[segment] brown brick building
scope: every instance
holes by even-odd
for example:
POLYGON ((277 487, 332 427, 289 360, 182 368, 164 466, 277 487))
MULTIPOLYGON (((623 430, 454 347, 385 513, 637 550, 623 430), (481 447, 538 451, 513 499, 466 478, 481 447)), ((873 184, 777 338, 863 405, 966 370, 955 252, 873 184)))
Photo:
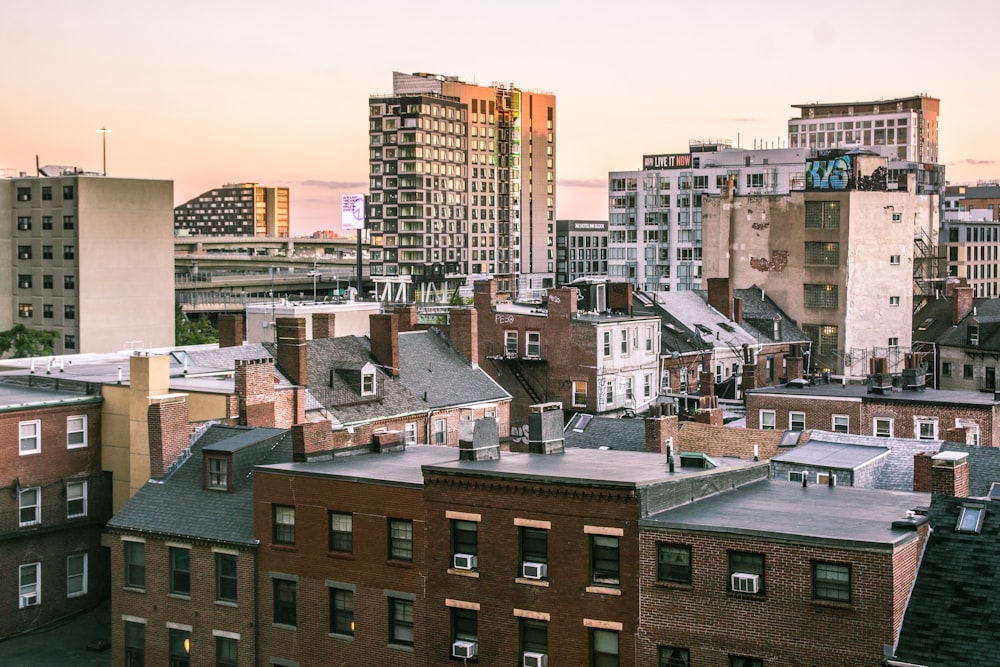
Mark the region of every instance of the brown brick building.
POLYGON ((111 477, 102 473, 101 440, 101 397, 97 386, 71 381, 56 381, 51 375, 38 374, 17 381, 10 379, 0 384, 0 570, 5 573, 0 579, 0 640, 19 633, 28 632, 92 606, 107 595, 107 550, 101 546, 101 531, 111 512, 111 477))

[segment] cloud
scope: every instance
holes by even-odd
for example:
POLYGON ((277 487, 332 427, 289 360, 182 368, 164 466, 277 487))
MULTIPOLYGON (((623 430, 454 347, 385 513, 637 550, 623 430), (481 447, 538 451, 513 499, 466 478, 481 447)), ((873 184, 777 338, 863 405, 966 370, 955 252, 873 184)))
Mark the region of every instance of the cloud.
POLYGON ((968 158, 966 159, 957 161, 949 163, 951 165, 965 165, 974 166, 991 165, 996 164, 996 160, 983 160, 968 158))
POLYGON ((748 117, 735 117, 737 118, 732 118, 725 122, 738 123, 753 123, 762 122, 762 120, 758 118, 748 117))
POLYGON ((574 188, 596 188, 607 189, 607 179, 556 179, 559 186, 574 188))
POLYGON ((334 190, 346 190, 344 189, 354 190, 362 188, 367 188, 369 184, 368 181, 334 181, 312 180, 301 181, 300 185, 308 187, 317 187, 334 190))

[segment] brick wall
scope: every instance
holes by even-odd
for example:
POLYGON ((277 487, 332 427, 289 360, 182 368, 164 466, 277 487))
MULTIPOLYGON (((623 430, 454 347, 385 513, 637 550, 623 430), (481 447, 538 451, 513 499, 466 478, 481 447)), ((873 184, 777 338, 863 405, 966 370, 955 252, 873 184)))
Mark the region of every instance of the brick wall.
POLYGON ((748 393, 746 397, 747 416, 747 428, 760 429, 760 410, 771 410, 775 411, 775 430, 781 431, 790 428, 790 412, 805 412, 805 429, 833 431, 833 415, 847 415, 849 419, 849 433, 871 434, 871 424, 869 419, 867 432, 863 430, 863 409, 861 399, 841 399, 828 397, 812 398, 807 395, 799 396, 795 395, 764 393, 748 393))
POLYGON ((244 338, 244 320, 243 315, 239 314, 223 313, 218 316, 217 322, 217 326, 219 338, 219 347, 235 347, 242 346, 244 338))
POLYGON ((149 435, 150 475, 154 477, 160 476, 190 442, 191 427, 188 422, 188 407, 185 396, 177 396, 154 399, 147 408, 147 416, 149 435))
POLYGON ((239 401, 240 423, 249 427, 275 427, 275 379, 273 362, 267 358, 256 360, 235 360, 234 389, 239 401))
POLYGON ((306 362, 307 357, 306 340, 306 325, 305 318, 280 317, 275 320, 276 324, 277 348, 277 364, 293 383, 304 386, 308 386, 308 382, 306 362))
POLYGON ((312 336, 313 340, 335 337, 335 313, 312 313, 312 336))

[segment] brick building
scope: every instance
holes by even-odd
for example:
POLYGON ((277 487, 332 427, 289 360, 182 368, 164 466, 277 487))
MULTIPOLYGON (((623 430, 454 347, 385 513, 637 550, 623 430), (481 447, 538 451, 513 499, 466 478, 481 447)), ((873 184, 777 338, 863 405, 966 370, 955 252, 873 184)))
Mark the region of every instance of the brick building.
POLYGON ((190 455, 154 475, 107 524, 110 547, 112 664, 118 665, 167 664, 220 665, 253 665, 257 657, 257 541, 253 524, 251 468, 256 464, 291 460, 291 439, 288 430, 212 425, 190 447, 190 455))
POLYGON ((605 306, 597 312, 579 310, 577 303, 579 291, 572 287, 549 289, 545 304, 528 306, 499 302, 494 281, 478 281, 475 285, 475 310, 478 321, 478 356, 483 369, 514 397, 511 420, 513 439, 523 445, 526 440, 529 406, 534 403, 559 402, 572 409, 594 413, 622 414, 630 411, 638 414, 656 399, 660 346, 658 317, 632 315, 632 286, 625 284, 609 285, 605 306))
POLYGON ((111 512, 111 477, 102 473, 101 438, 101 396, 97 386, 71 381, 59 381, 41 373, 18 382, 10 377, 0 384, 0 569, 0 639, 30 631, 93 606, 107 593, 107 550, 101 546, 101 531, 111 512))
POLYGON ((877 386, 792 382, 777 387, 761 388, 746 394, 747 426, 753 428, 788 430, 818 429, 891 438, 946 439, 990 446, 1000 446, 1000 403, 993 394, 971 391, 894 387, 883 380, 876 380, 877 386))
POLYGON ((641 613, 635 664, 685 665, 694 664, 717 667, 808 664, 820 667, 847 665, 881 665, 883 646, 895 644, 929 527, 924 516, 914 516, 911 511, 929 502, 925 494, 761 481, 654 514, 640 521, 639 541, 641 613))

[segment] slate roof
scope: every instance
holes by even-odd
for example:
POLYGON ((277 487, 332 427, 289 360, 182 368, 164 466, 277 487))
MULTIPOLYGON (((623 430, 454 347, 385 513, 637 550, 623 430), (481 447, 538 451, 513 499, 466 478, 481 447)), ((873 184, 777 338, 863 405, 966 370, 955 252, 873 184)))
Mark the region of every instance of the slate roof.
MULTIPOLYGON (((912 322, 914 342, 937 342, 954 329, 952 322, 954 303, 954 297, 943 296, 936 299, 928 299, 914 311, 912 322)), ((973 307, 979 310, 987 300, 982 298, 973 298, 973 307)))
POLYGON ((830 443, 818 441, 810 441, 787 452, 782 453, 772 459, 776 462, 798 465, 824 467, 845 470, 854 470, 872 463, 876 460, 886 456, 889 452, 889 448, 841 443, 830 443))
POLYGON ((108 528, 189 539, 201 539, 234 544, 254 545, 251 471, 254 465, 286 462, 292 460, 290 431, 280 429, 212 425, 191 446, 191 456, 170 474, 146 482, 126 504, 107 524, 108 528), (233 491, 228 493, 203 489, 203 450, 232 451, 233 461, 233 491))
POLYGON ((634 303, 633 312, 637 315, 641 314, 658 316, 661 321, 661 355, 669 355, 675 352, 679 355, 698 354, 711 349, 696 332, 688 327, 680 320, 665 309, 662 304, 648 299, 646 295, 637 294, 634 303))
POLYGON ((997 665, 996 640, 1000 633, 1000 597, 996 594, 995 583, 1000 577, 1000 512, 989 502, 979 503, 987 508, 980 533, 955 531, 965 499, 935 495, 931 502, 929 516, 933 530, 924 551, 916 581, 905 613, 895 655, 896 660, 928 667, 991 667, 997 665))
POLYGON ((412 394, 425 400, 427 407, 434 409, 484 402, 509 400, 511 396, 481 369, 466 362, 442 335, 435 330, 399 333, 400 373, 399 379, 412 394))
POLYGON ((606 446, 608 449, 645 452, 645 425, 643 419, 599 417, 582 413, 578 413, 570 419, 564 430, 564 446, 587 449, 599 449, 606 446))
POLYGON ((988 497, 991 485, 995 482, 1000 482, 1000 448, 975 446, 959 443, 943 442, 940 451, 968 452, 969 478, 969 493, 971 497, 988 497))
POLYGON ((810 339, 802 332, 794 321, 782 310, 757 285, 751 288, 734 290, 734 296, 742 299, 743 327, 757 337, 758 342, 765 343, 808 343, 810 339), (775 316, 780 317, 779 324, 780 341, 773 339, 775 316))
POLYGON ((978 305, 975 314, 967 317, 940 338, 938 345, 952 347, 966 347, 968 324, 973 319, 978 320, 980 327, 980 337, 979 344, 976 349, 991 351, 1000 351, 1000 299, 991 299, 978 305))

